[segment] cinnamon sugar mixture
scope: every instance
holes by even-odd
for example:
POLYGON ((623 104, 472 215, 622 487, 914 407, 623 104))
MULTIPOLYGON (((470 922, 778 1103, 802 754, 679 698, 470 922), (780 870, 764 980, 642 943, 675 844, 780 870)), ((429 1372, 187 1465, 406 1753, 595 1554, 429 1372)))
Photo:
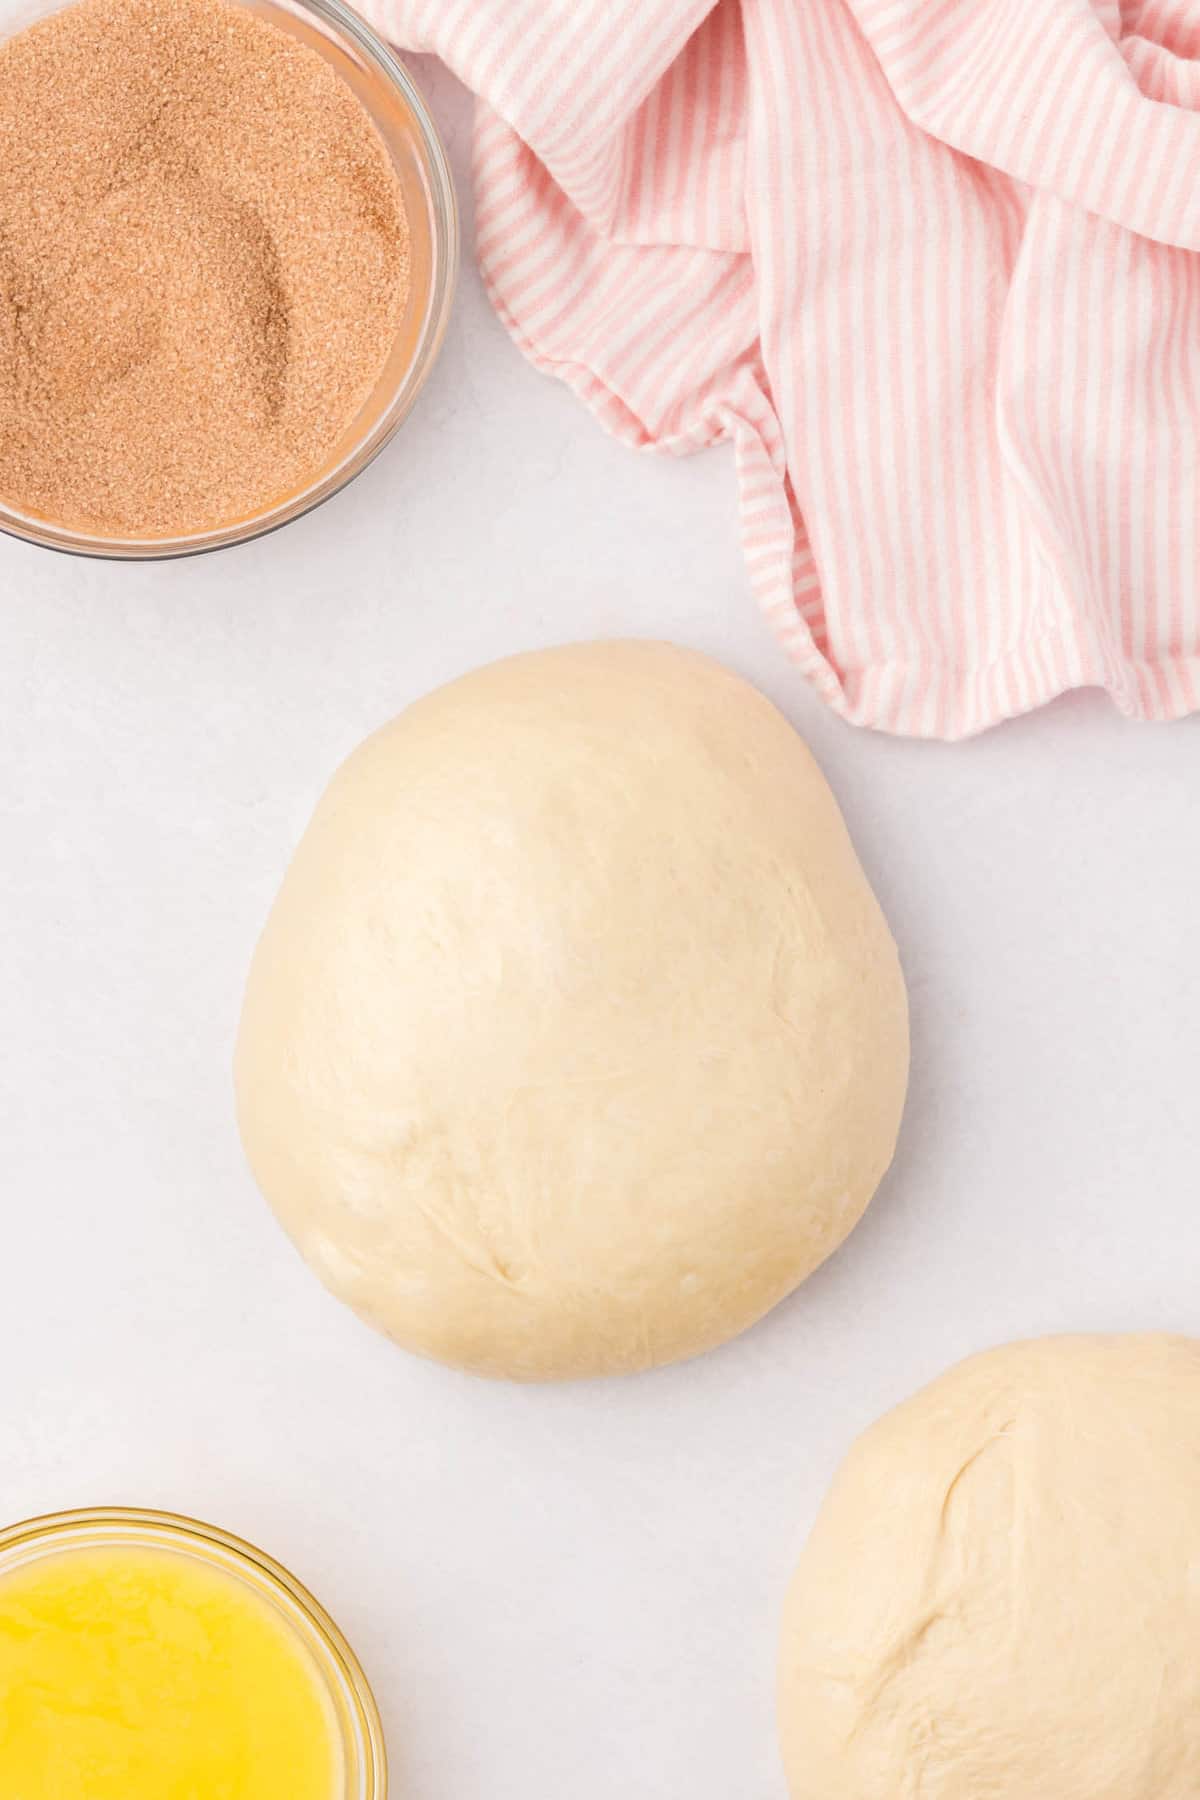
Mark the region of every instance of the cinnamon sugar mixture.
POLYGON ((400 188, 383 144, 360 102, 320 54, 226 0, 84 0, 0 46, 0 500, 58 524, 108 535, 172 535, 209 528, 260 512, 315 477, 379 377, 403 315, 409 283, 408 232, 400 188))

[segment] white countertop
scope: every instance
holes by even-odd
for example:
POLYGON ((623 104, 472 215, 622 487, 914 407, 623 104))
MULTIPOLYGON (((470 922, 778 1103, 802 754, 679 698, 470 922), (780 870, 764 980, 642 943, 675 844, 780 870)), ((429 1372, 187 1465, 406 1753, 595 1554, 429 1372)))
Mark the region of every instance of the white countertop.
MULTIPOLYGON (((530 371, 487 309, 467 249, 461 295, 445 355, 415 416, 383 459, 332 504, 257 546, 151 568, 85 564, 0 541, 0 1519, 110 1499, 209 1517, 264 1544, 314 1586, 361 1651, 386 1713, 398 1800, 783 1800, 772 1719, 776 1616, 795 1551, 843 1450, 876 1413, 964 1353, 1015 1335, 1069 1329, 1200 1328, 1200 724, 1132 727, 1095 696, 1078 696, 962 747, 918 745, 851 731, 808 695, 753 610, 737 546, 732 461, 725 452, 672 464, 613 444, 566 390, 530 371), (246 961, 292 847, 334 765, 368 732, 421 692, 481 661, 540 643, 618 634, 663 636, 708 650, 754 680, 787 710, 823 761, 900 944, 913 999, 914 1081, 897 1165, 844 1250, 761 1328, 698 1363, 634 1380, 538 1390, 491 1385, 408 1359, 330 1300, 275 1227, 244 1169, 232 1118, 229 1063, 246 961)), ((423 70, 466 190, 467 110, 452 82, 423 70)))

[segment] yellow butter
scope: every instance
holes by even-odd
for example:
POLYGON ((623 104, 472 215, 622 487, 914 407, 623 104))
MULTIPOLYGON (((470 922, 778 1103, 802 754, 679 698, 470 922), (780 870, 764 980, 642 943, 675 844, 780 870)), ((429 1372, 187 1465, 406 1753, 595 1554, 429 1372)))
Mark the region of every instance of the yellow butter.
POLYGON ((59 1551, 0 1575, 0 1795, 6 1800, 339 1800, 344 1782, 337 1725, 316 1665, 285 1619, 241 1580, 178 1552, 121 1547, 59 1551))

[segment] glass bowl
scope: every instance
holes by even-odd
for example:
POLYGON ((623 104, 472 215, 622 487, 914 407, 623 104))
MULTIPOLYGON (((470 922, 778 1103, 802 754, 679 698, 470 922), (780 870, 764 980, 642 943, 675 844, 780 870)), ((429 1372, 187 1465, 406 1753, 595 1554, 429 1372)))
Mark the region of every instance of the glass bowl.
POLYGON ((343 1791, 330 1800, 387 1800, 387 1765, 381 1720, 369 1684, 350 1646, 324 1609, 286 1569, 251 1545, 215 1527, 172 1514, 123 1508, 101 1508, 67 1512, 33 1519, 0 1530, 0 1577, 35 1560, 73 1550, 127 1548, 166 1551, 192 1558, 243 1583, 275 1611, 308 1654, 326 1694, 340 1734, 345 1776, 343 1791))
MULTIPOLYGON (((302 516, 343 488, 379 454, 404 422, 428 376, 443 340, 452 300, 458 260, 458 215, 452 175, 438 132, 415 84, 395 53, 342 0, 238 0, 246 9, 305 43, 332 65, 364 105, 388 151, 402 189, 409 222, 411 287, 404 319, 377 385, 322 467, 303 489, 285 496, 260 513, 187 535, 138 538, 96 535, 24 513, 0 501, 0 532, 59 551, 118 560, 149 560, 190 555, 251 540, 302 516)), ((0 42, 61 9, 72 0, 0 0, 0 42)))

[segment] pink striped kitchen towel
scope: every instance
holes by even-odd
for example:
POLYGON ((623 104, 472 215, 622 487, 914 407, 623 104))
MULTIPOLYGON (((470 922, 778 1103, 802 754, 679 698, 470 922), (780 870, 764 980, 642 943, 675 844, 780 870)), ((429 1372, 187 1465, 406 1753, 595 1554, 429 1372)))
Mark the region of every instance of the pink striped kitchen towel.
POLYGON ((375 22, 402 46, 438 53, 480 97, 476 143, 478 254, 491 300, 531 361, 569 383, 612 431, 633 445, 681 452, 730 439, 735 447, 745 552, 755 592, 782 642, 823 697, 850 721, 897 732, 953 739, 1085 684, 1103 687, 1126 715, 1166 719, 1200 707, 1200 0, 367 0, 375 22))

